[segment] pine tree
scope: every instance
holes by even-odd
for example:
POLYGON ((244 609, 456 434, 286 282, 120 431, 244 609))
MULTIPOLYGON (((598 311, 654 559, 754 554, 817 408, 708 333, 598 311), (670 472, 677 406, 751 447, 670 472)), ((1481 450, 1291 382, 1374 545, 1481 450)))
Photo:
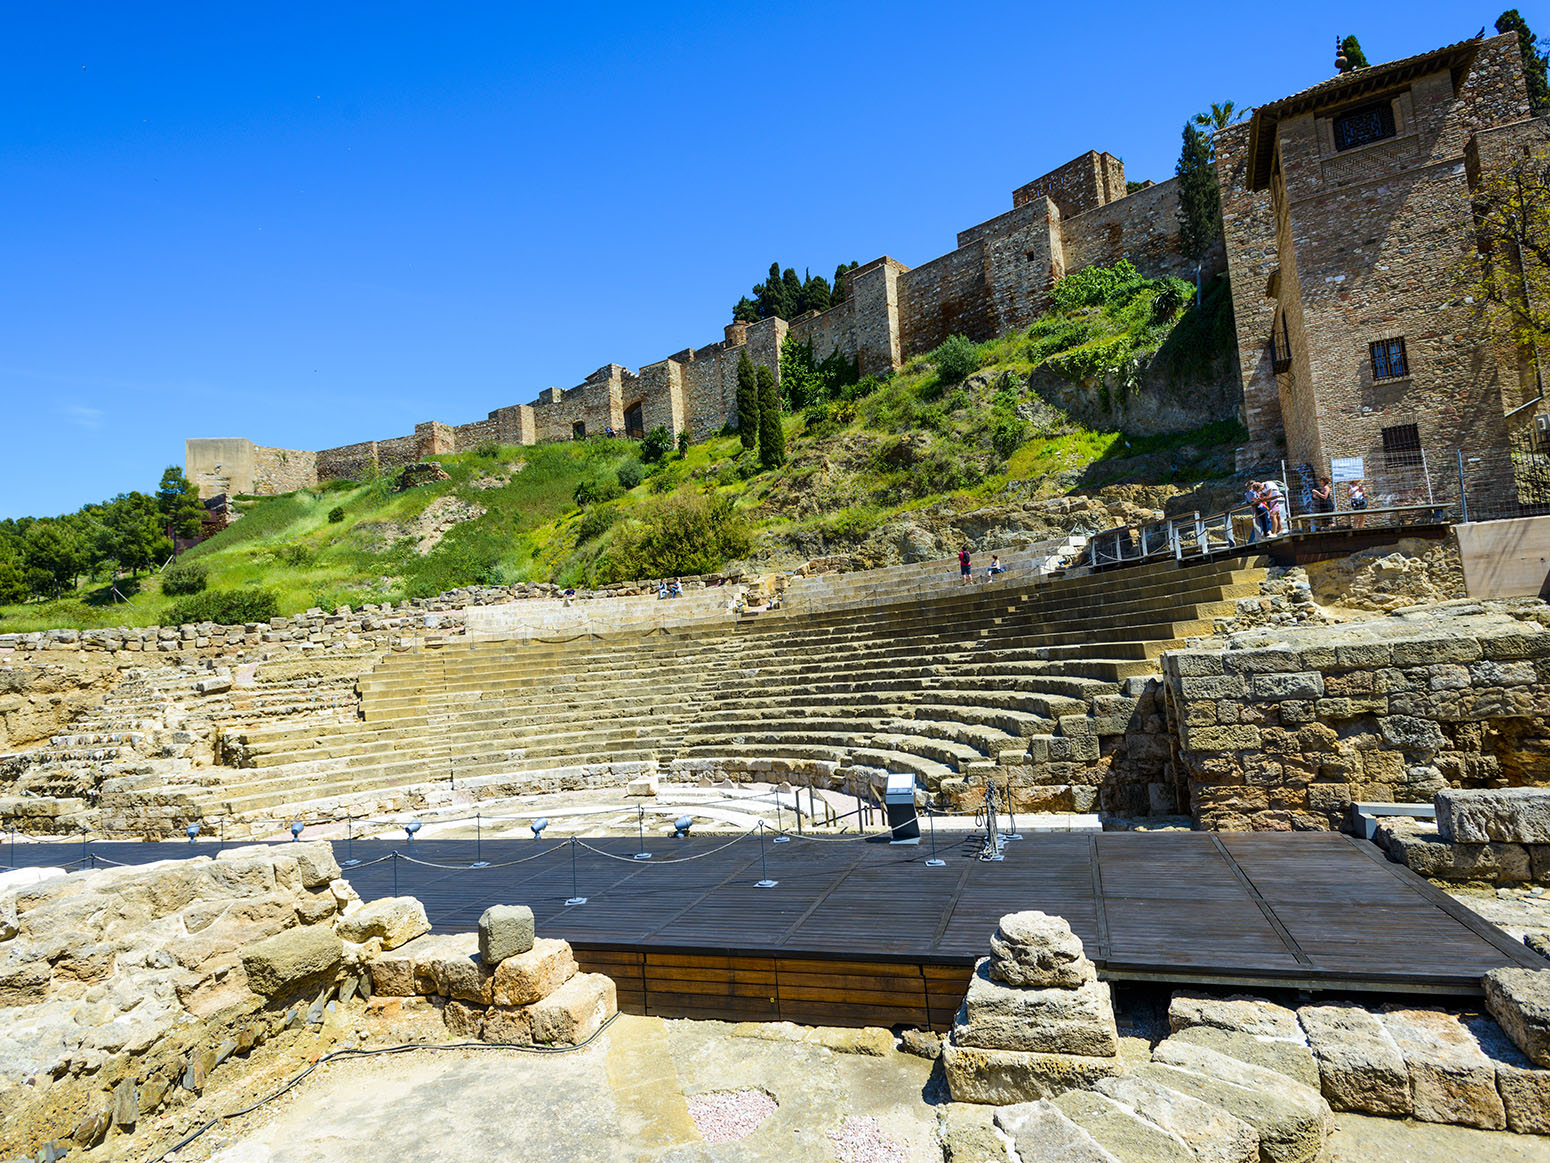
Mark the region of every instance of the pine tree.
POLYGON ((1536 38, 1516 8, 1504 12, 1495 23, 1497 33, 1515 32, 1518 36, 1531 112, 1537 116, 1550 108, 1550 83, 1547 79, 1547 59, 1538 51, 1536 38))
POLYGON ((1347 72, 1369 67, 1369 63, 1355 35, 1348 35, 1340 44, 1340 51, 1345 57, 1347 61, 1347 72))
POLYGON ((769 367, 761 365, 757 370, 759 410, 759 458, 761 466, 765 468, 775 467, 785 462, 785 451, 780 398, 773 371, 769 367))
POLYGON ((760 417, 760 410, 756 372, 745 347, 740 355, 737 370, 736 411, 740 441, 743 449, 753 449, 756 443, 760 417))
POLYGON ((199 535, 205 510, 199 499, 197 490, 176 465, 169 465, 162 475, 156 495, 156 503, 164 524, 175 537, 191 538, 199 535))
POLYGON ((1179 179, 1179 203, 1177 212, 1181 252, 1189 258, 1202 258, 1221 232, 1220 192, 1211 159, 1210 143, 1207 135, 1187 122, 1183 131, 1183 144, 1176 172, 1179 179))

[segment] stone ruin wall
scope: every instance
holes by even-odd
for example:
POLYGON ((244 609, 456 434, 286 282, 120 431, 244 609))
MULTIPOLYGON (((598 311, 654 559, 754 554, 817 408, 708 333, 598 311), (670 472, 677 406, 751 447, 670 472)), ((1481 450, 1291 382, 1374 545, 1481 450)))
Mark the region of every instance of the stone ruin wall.
MULTIPOLYGON (((847 299, 825 312, 726 326, 724 339, 698 349, 687 348, 636 373, 615 364, 604 365, 574 389, 546 388, 533 403, 500 408, 469 424, 422 423, 409 435, 310 452, 266 447, 239 438, 188 440, 186 470, 205 498, 221 492, 271 494, 395 470, 428 457, 466 451, 485 441, 519 444, 572 439, 580 423, 588 436, 625 431, 626 410, 639 403, 646 432, 659 425, 675 435, 686 430, 698 441, 736 424, 736 368, 744 349, 754 362, 779 372, 779 347, 788 331, 823 358, 835 352, 857 361, 862 374, 885 374, 957 332, 979 342, 1028 325, 1049 306, 1049 291, 1069 271, 1126 257, 1149 275, 1193 275, 1196 265, 1177 254, 1176 178, 1126 194, 1123 165, 1110 155, 1091 152, 1015 192, 1014 209, 960 233, 956 249, 913 269, 885 256, 846 275, 847 299)), ((1221 250, 1208 257, 1202 273, 1210 276, 1226 266, 1221 250)))
POLYGON ((1523 600, 1494 603, 1458 602, 1343 626, 1245 632, 1221 647, 1188 649, 1163 655, 1164 695, 1180 796, 1203 828, 1222 830, 1296 830, 1340 828, 1353 802, 1429 803, 1442 789, 1550 786, 1550 619, 1542 602, 1523 600))

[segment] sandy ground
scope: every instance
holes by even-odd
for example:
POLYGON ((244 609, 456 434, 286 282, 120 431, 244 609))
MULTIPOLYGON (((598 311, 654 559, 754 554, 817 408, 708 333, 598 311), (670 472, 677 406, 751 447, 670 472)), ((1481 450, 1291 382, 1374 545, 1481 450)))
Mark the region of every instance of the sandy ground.
MULTIPOLYGON (((735 1036, 725 1023, 665 1021, 624 1015, 590 1046, 576 1053, 540 1057, 499 1050, 414 1053, 328 1063, 292 1092, 248 1116, 225 1123, 175 1157, 181 1161, 214 1160, 220 1163, 316 1163, 387 1158, 406 1163, 448 1163, 467 1160, 596 1161, 899 1163, 941 1163, 937 1120, 945 1099, 930 1062, 901 1053, 870 1057, 813 1046, 735 1036), (776 1109, 738 1140, 708 1143, 690 1111, 692 1096, 753 1091, 773 1098, 776 1109)), ((1550 1140, 1340 1114, 1328 1158, 1341 1163, 1550 1163, 1550 1140)), ((767 1100, 748 1103, 755 1112, 769 1110, 767 1100)))

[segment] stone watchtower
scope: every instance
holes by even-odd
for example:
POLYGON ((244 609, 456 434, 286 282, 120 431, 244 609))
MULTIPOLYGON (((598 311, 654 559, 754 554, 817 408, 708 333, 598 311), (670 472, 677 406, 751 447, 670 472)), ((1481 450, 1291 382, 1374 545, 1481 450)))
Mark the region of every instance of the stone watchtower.
POLYGON ((1349 71, 1256 109, 1250 122, 1218 132, 1215 141, 1252 459, 1310 466, 1312 472, 1361 475, 1375 500, 1426 501, 1427 473, 1440 498, 1456 491, 1449 471, 1457 451, 1500 451, 1508 441, 1506 417, 1523 399, 1516 353, 1495 345, 1477 309, 1460 301, 1457 271, 1475 249, 1471 199, 1495 138, 1527 123, 1529 109, 1516 35, 1471 40, 1390 63, 1349 71))

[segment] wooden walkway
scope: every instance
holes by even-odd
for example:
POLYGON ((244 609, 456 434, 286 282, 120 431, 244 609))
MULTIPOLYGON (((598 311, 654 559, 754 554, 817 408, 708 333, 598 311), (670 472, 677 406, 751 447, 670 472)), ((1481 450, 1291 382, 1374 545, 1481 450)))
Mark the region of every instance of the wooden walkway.
MULTIPOLYGON (((1000 864, 975 860, 976 844, 940 848, 945 867, 927 867, 929 848, 812 838, 765 844, 763 867, 757 838, 651 839, 654 859, 637 862, 635 840, 590 840, 574 847, 566 841, 488 841, 481 846, 488 868, 470 868, 474 846, 468 841, 357 842, 352 853, 368 863, 345 872, 364 898, 398 893, 420 897, 438 931, 468 930, 489 903, 525 903, 534 910, 539 934, 569 939, 583 966, 615 977, 624 1009, 663 1015, 857 1024, 909 1022, 946 1026, 1001 914, 1034 908, 1066 917, 1106 979, 1310 989, 1473 994, 1484 971, 1502 966, 1544 967, 1532 953, 1363 841, 1336 834, 1175 833, 1035 834, 1007 845, 1000 864), (573 891, 588 898, 585 905, 566 906, 573 891), (775 887, 757 887, 765 868, 775 887)), ((93 844, 100 856, 135 862, 190 854, 188 844, 93 844)), ((48 845, 59 861, 79 857, 80 846, 48 845)), ((29 845, 28 862, 44 854, 29 845)))

